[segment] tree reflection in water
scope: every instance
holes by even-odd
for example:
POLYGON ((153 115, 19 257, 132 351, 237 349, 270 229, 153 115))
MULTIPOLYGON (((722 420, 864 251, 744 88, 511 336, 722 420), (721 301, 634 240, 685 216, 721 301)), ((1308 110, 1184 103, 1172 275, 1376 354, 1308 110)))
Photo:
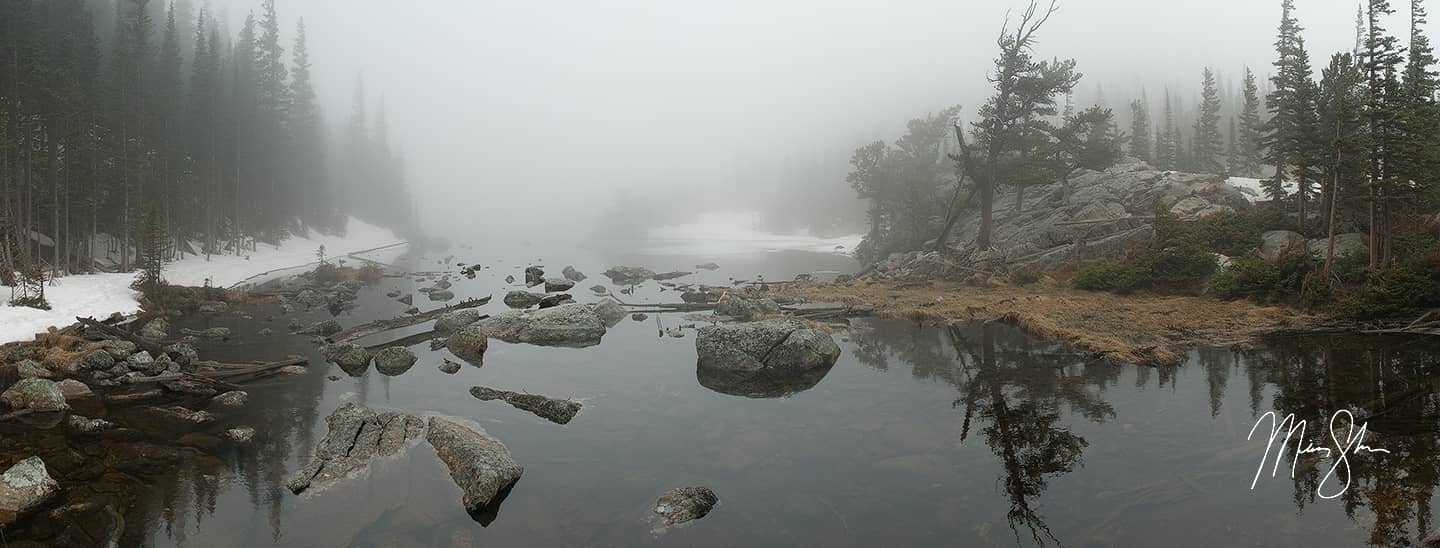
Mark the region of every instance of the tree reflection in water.
POLYGON ((1087 441, 1061 425, 1061 408, 1099 424, 1115 416, 1114 410, 1102 397, 1104 386, 1118 380, 1120 369, 1068 350, 1060 345, 1035 342, 1015 329, 989 323, 941 330, 893 322, 875 322, 856 334, 857 354, 862 363, 884 370, 890 354, 912 364, 915 377, 942 379, 958 388, 960 396, 953 405, 965 413, 960 442, 965 443, 977 421, 985 426, 977 428, 986 443, 1000 460, 1005 474, 999 478, 1010 504, 1006 518, 1019 543, 1023 526, 1037 544, 1060 543, 1033 504, 1046 491, 1048 479, 1068 473, 1082 464, 1087 441))

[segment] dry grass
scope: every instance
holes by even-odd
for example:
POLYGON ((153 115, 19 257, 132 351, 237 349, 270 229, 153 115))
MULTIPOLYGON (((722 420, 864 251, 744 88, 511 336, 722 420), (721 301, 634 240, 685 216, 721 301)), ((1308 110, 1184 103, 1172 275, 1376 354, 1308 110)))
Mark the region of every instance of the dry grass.
POLYGON ((38 361, 46 368, 52 371, 67 371, 84 356, 90 352, 101 347, 99 343, 88 341, 80 337, 54 332, 37 334, 33 344, 38 350, 38 361))
POLYGON ((769 291, 768 295, 873 306, 877 317, 946 323, 959 323, 981 320, 1002 320, 1046 339, 1068 342, 1081 349, 1102 354, 1110 361, 1146 365, 1179 364, 1184 348, 1199 345, 1221 345, 1247 341, 1267 333, 1314 323, 1319 319, 1290 309, 1199 297, 1134 294, 1124 295, 1074 290, 1052 279, 1025 286, 976 286, 954 283, 902 284, 860 281, 843 284, 792 286, 769 291))

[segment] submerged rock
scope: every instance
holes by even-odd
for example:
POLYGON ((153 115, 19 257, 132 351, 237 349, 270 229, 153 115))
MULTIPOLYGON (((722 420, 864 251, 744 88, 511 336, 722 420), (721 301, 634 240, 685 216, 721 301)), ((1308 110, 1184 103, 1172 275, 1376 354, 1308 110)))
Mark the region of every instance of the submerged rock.
POLYGON ((678 278, 691 275, 694 272, 673 271, 675 272, 660 273, 653 275, 652 278, 657 281, 664 281, 678 278))
POLYGON ((428 293, 428 296, 431 301, 447 301, 454 298, 454 293, 448 290, 436 290, 428 293))
POLYGON ((72 414, 68 416, 67 424, 70 429, 74 431, 87 434, 100 432, 108 430, 114 427, 112 423, 103 419, 92 419, 82 416, 72 414))
POLYGON ((399 346, 392 346, 377 352, 374 357, 374 361, 377 371, 388 376, 394 376, 402 374, 410 369, 417 362, 417 357, 407 348, 399 346))
POLYGON ((676 488, 666 492, 660 496, 655 505, 653 510, 662 528, 676 526, 705 517, 712 510, 719 500, 715 493, 710 489, 702 486, 676 488))
POLYGON ((66 379, 56 383, 64 398, 68 401, 93 397, 95 395, 89 386, 82 382, 72 379, 66 379))
POLYGON ((378 456, 388 456, 398 453, 408 441, 419 437, 424 423, 417 417, 393 413, 379 413, 347 401, 326 418, 327 431, 310 459, 286 484, 293 493, 299 494, 313 487, 321 487, 342 479, 354 477, 367 470, 372 459, 378 456))
POLYGON ((714 271, 719 269, 721 267, 719 265, 713 262, 708 262, 710 263, 706 263, 695 265, 696 270, 703 270, 714 271))
POLYGON ((183 335, 211 339, 222 339, 230 337, 231 333, 231 329, 224 327, 214 327, 201 330, 197 330, 182 328, 180 331, 183 335))
POLYGON ((483 362, 483 356, 488 348, 488 338, 486 333, 479 325, 472 325, 464 328, 446 339, 445 346, 452 353, 463 360, 477 365, 483 362))
POLYGON ((342 326, 335 319, 328 319, 316 323, 300 331, 299 334, 312 335, 317 335, 326 337, 336 334, 343 330, 342 326))
POLYGON ((588 278, 585 274, 577 270, 572 266, 566 266, 562 271, 562 276, 566 279, 573 282, 581 282, 588 278))
POLYGON ((463 505, 473 515, 493 514, 513 486, 520 478, 525 469, 512 458, 506 446, 477 425, 472 427, 464 425, 455 420, 432 416, 428 422, 429 430, 425 437, 449 469, 453 480, 463 491, 463 505))
POLYGON ((223 434, 226 439, 234 443, 242 445, 248 444, 252 442, 257 431, 252 427, 238 427, 225 430, 223 434))
POLYGON ((557 278, 547 278, 544 282, 544 290, 547 292, 557 292, 569 290, 575 286, 575 282, 567 279, 557 278))
POLYGON ((538 304, 538 309, 545 309, 567 304, 571 304, 575 302, 572 295, 564 293, 545 296, 538 304))
POLYGON ((486 335, 508 342, 552 346, 586 347, 599 344, 606 330, 606 325, 591 306, 580 304, 568 304, 531 312, 513 311, 482 320, 472 326, 478 328, 486 335))
POLYGON ((609 294, 609 289, 602 285, 596 285, 589 288, 592 292, 598 295, 605 295, 609 294))
POLYGON ((45 504, 60 492, 59 484, 50 476, 42 459, 37 456, 32 456, 17 463, 0 475, 0 528, 9 526, 45 504))
POLYGON ((206 424, 217 420, 215 416, 205 411, 195 411, 179 405, 164 407, 151 406, 142 408, 141 411, 148 416, 169 422, 190 425, 206 424))
POLYGON ((15 410, 30 409, 36 412, 47 412, 66 411, 69 407, 63 393, 57 383, 46 379, 38 378, 26 378, 17 382, 0 394, 0 401, 15 410))
POLYGON ((518 309, 526 309, 540 303, 546 296, 520 290, 516 290, 508 293, 502 301, 511 308, 518 309))
POLYGON ((518 409, 524 410, 558 424, 568 424, 580 410, 583 405, 572 400, 561 400, 533 394, 525 394, 494 389, 480 386, 470 388, 470 394, 474 397, 483 401, 489 401, 498 400, 503 401, 518 409))
POLYGON ((651 279, 655 276, 655 272, 645 268, 637 267, 632 267, 620 266, 618 267, 613 267, 603 273, 607 277, 614 283, 620 285, 635 285, 651 279))

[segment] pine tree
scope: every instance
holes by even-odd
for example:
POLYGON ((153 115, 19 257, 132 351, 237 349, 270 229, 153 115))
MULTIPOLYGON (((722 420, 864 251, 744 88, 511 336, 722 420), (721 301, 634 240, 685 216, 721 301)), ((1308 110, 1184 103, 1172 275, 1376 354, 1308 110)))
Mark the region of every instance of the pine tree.
POLYGON ((1319 162, 1315 148, 1318 126, 1315 116, 1316 87, 1311 75, 1312 71, 1304 41, 1300 34, 1302 29, 1293 16, 1293 0, 1283 0, 1283 13, 1276 45, 1279 59, 1275 62, 1276 74, 1271 78, 1272 88, 1269 100, 1272 117, 1266 128, 1268 132, 1267 144, 1269 153, 1267 158, 1276 168, 1276 175, 1265 183, 1266 194, 1278 205, 1288 194, 1284 187, 1287 182, 1293 180, 1297 187, 1296 197, 1300 223, 1306 223, 1305 212, 1306 197, 1315 180, 1314 171, 1319 162))
POLYGON ((1202 101, 1194 128, 1193 152, 1191 162, 1193 170, 1202 173, 1221 174, 1226 171, 1221 158, 1224 142, 1219 126, 1221 105, 1213 71, 1207 67, 1204 71, 1202 95, 1202 101))
POLYGON ((1131 155, 1146 162, 1154 162, 1154 157, 1151 152, 1150 134, 1149 129, 1151 125, 1146 102, 1142 98, 1131 102, 1130 108, 1132 116, 1131 137, 1129 146, 1131 155))
POLYGON ((1247 177, 1259 177, 1264 156, 1264 124, 1260 116, 1260 100, 1255 76, 1247 66, 1244 71, 1243 104, 1240 112, 1237 136, 1239 157, 1238 165, 1231 165, 1232 175, 1247 177))
POLYGON ((1421 189, 1433 188, 1440 179, 1440 151, 1433 144, 1435 139, 1440 136, 1440 108, 1436 102, 1436 94, 1440 84, 1433 68, 1436 62, 1435 52, 1423 29, 1426 22, 1426 12, 1422 0, 1411 0, 1411 10, 1409 54, 1402 83, 1398 124, 1401 133, 1399 147, 1395 157, 1396 187, 1397 199, 1400 194, 1413 195, 1421 189))
POLYGON ((163 277, 164 258, 168 238, 160 214, 156 208, 150 207, 144 217, 140 234, 141 243, 138 261, 139 273, 132 287, 152 298, 158 297, 157 291, 163 288, 165 281, 163 277))
POLYGON ((1178 168, 1178 144, 1175 139, 1175 132, 1176 122, 1170 93, 1167 88, 1165 92, 1164 109, 1164 117, 1161 125, 1156 131, 1156 145, 1155 152, 1157 167, 1162 170, 1174 170, 1178 168))
MULTIPOLYGON (((1322 73, 1318 111, 1321 139, 1327 161, 1324 168, 1325 200, 1321 203, 1329 240, 1333 242, 1343 205, 1366 192, 1364 182, 1368 168, 1367 128, 1364 109, 1367 99, 1363 75, 1352 54, 1336 54, 1322 73)), ((1333 258, 1333 245, 1328 245, 1323 276, 1329 281, 1333 258)))
POLYGON ((1369 191, 1370 268, 1375 271, 1390 261, 1390 197, 1397 175, 1397 155, 1404 145, 1398 118, 1402 101, 1397 71, 1402 59, 1396 37, 1387 34, 1381 23, 1382 19, 1394 12, 1387 0, 1367 0, 1364 49, 1361 65, 1365 75, 1368 92, 1367 111, 1370 150, 1369 191))
POLYGON ((300 184, 294 185, 300 190, 293 194, 300 204, 299 209, 309 217, 323 219, 329 217, 320 205, 327 200, 325 176, 322 169, 324 153, 323 130, 317 98, 311 82, 311 64, 307 47, 304 21, 302 18, 297 24, 295 43, 292 51, 294 67, 291 74, 290 89, 289 126, 294 145, 291 149, 292 161, 291 176, 300 184))
POLYGON ((1237 167, 1243 162, 1239 149, 1236 119, 1232 116, 1229 120, 1228 127, 1228 137, 1226 143, 1226 169, 1225 173, 1227 176, 1232 175, 1236 172, 1237 167))

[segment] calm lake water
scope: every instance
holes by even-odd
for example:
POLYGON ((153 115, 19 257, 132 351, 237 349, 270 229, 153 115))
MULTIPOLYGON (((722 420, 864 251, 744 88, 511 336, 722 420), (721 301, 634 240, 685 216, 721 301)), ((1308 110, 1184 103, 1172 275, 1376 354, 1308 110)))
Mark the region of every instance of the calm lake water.
MULTIPOLYGON (((839 333, 841 359, 818 384, 784 398, 749 398, 709 389, 697 381, 693 330, 681 339, 659 336, 658 329, 689 322, 674 314, 620 322, 596 348, 545 348, 492 341, 483 364, 449 376, 436 369, 448 352, 413 346, 421 361, 401 376, 387 377, 371 368, 357 379, 326 363, 306 338, 287 335, 277 306, 221 316, 187 319, 187 326, 231 326, 236 337, 200 348, 206 359, 245 361, 299 354, 311 357, 310 374, 248 386, 250 405, 205 431, 247 424, 259 430, 252 448, 187 451, 172 463, 136 465, 58 427, 38 433, 0 425, 12 452, 38 452, 66 483, 67 497, 105 496, 112 485, 143 485, 125 517, 125 544, 151 546, 1032 546, 1402 546, 1415 544, 1433 527, 1431 505, 1440 476, 1439 346, 1432 339, 1321 337, 1282 340, 1249 350, 1193 350, 1182 366, 1156 369, 1095 363, 1061 345, 1040 342, 1002 324, 946 329, 900 321, 856 320, 852 331, 839 333), (478 523, 463 510, 458 489, 429 445, 422 442, 399 458, 377 461, 368 475, 301 497, 282 487, 325 433, 325 417, 345 401, 418 414, 450 414, 473 419, 506 444, 526 471, 491 523, 478 523), (1323 426, 1338 410, 1351 410, 1369 425, 1365 444, 1390 451, 1349 455, 1350 470, 1319 484, 1336 459, 1313 453, 1302 457, 1292 480, 1289 454, 1273 479, 1268 468, 1251 489, 1269 435, 1267 421, 1253 440, 1245 439, 1262 414, 1273 409, 1310 422, 1305 440, 1334 447, 1323 426), (653 502, 664 490, 683 485, 709 485, 722 501, 708 517, 656 536, 644 520, 653 502), (586 407, 568 426, 556 425, 499 402, 481 402, 466 392, 474 384, 582 400, 586 407)), ((580 250, 556 256, 523 249, 500 256, 458 249, 409 261, 409 270, 456 272, 455 261, 488 265, 474 281, 452 275, 457 297, 495 295, 482 312, 503 312, 504 277, 540 263, 553 275, 570 263, 591 276, 571 292, 585 303, 606 266, 624 264, 679 271, 713 260, 723 266, 679 281, 727 284, 730 278, 784 280, 800 272, 853 270, 845 256, 800 251, 704 256, 580 250), (436 263, 453 252, 449 267, 436 263)), ((429 285, 393 277, 363 292, 358 308, 338 316, 344 326, 399 314, 404 307, 383 294, 429 285)), ((650 282, 626 302, 676 302, 680 298, 650 282)), ((144 442, 163 442, 180 434, 147 428, 143 420, 117 414, 109 418, 151 432, 144 442)), ((370 344, 429 329, 419 327, 362 341, 370 344)), ((322 312, 299 315, 308 322, 329 316, 322 312)), ((422 310, 435 305, 416 295, 422 310)))

